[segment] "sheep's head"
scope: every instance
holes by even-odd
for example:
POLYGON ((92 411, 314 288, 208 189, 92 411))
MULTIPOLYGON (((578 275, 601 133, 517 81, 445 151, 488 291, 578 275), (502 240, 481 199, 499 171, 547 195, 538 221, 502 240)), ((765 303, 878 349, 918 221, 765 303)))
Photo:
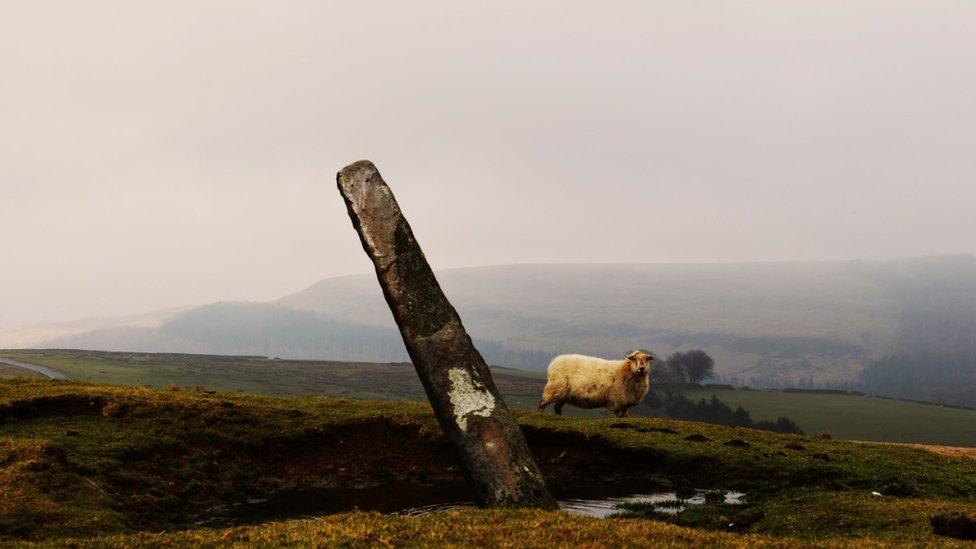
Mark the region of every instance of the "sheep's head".
POLYGON ((634 350, 625 357, 632 371, 635 375, 647 375, 650 369, 651 363, 656 359, 651 353, 641 350, 634 350))

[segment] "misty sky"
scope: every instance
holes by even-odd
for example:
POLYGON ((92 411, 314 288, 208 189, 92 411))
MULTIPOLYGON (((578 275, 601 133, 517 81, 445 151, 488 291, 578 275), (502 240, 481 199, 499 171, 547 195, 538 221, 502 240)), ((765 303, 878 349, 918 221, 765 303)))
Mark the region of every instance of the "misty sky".
POLYGON ((225 299, 271 299, 299 289, 323 277, 370 270, 334 185, 335 171, 358 158, 373 159, 393 188, 435 268, 515 262, 644 262, 870 258, 976 252, 976 3, 963 1, 659 2, 298 2, 88 2, 11 2, 3 5, 0 25, 0 326, 133 313, 225 299))

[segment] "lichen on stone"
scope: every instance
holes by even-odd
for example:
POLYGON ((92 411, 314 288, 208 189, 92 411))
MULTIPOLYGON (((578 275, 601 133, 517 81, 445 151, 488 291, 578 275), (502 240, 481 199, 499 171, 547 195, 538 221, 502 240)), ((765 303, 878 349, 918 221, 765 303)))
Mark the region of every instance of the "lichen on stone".
POLYGON ((467 371, 461 368, 451 368, 448 374, 451 385, 449 396, 453 409, 456 422, 463 431, 467 432, 467 419, 470 414, 483 417, 490 417, 495 408, 495 399, 485 388, 482 384, 475 382, 467 371))

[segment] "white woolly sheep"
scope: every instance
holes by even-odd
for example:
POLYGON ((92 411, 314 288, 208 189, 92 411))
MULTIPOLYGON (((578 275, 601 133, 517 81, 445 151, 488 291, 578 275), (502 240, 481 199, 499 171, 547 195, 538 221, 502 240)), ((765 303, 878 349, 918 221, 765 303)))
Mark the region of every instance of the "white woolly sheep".
POLYGON ((539 411, 543 411, 550 404, 554 404, 554 412, 561 415, 563 405, 568 404, 587 409, 605 407, 619 417, 626 416, 628 409, 641 401, 648 392, 650 363, 656 358, 647 351, 637 350, 631 352, 622 360, 610 360, 575 354, 558 356, 549 363, 547 381, 539 405, 539 411))

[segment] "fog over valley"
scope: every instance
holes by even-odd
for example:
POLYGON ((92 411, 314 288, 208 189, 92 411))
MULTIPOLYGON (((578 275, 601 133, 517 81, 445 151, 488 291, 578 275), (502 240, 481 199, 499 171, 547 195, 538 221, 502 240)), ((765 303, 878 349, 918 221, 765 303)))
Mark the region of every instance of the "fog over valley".
MULTIPOLYGON (((532 370, 542 370, 553 355, 568 351, 613 356, 628 348, 647 347, 662 355, 684 348, 702 348, 717 357, 717 380, 759 386, 863 387, 863 372, 887 357, 928 357, 931 368, 941 363, 931 357, 976 356, 976 257, 948 256, 889 261, 870 261, 698 264, 520 265, 456 269, 439 272, 439 278, 486 358, 495 364, 532 370)), ((268 302, 224 302, 127 320, 107 321, 99 327, 77 326, 63 334, 36 332, 26 341, 20 331, 0 332, 0 346, 13 346, 3 338, 21 337, 22 346, 111 350, 249 354, 283 358, 386 362, 408 360, 405 350, 372 274, 326 279, 302 291, 268 302)), ((919 387, 899 396, 923 397, 919 387)), ((965 368, 964 379, 976 376, 965 368)))
POLYGON ((0 139, 0 327, 128 315, 224 300, 271 300, 326 277, 371 273, 334 188, 337 169, 365 156, 375 160, 391 183, 435 269, 513 263, 702 262, 875 259, 975 252, 976 162, 976 68, 960 53, 974 50, 976 5, 936 0, 917 10, 914 2, 744 2, 712 10, 681 3, 620 2, 612 9, 595 9, 590 2, 541 1, 526 5, 453 5, 427 0, 405 4, 293 2, 271 7, 264 2, 200 3, 187 10, 117 1, 61 5, 55 18, 45 3, 12 6, 0 23, 0 68, 4 76, 0 139))

